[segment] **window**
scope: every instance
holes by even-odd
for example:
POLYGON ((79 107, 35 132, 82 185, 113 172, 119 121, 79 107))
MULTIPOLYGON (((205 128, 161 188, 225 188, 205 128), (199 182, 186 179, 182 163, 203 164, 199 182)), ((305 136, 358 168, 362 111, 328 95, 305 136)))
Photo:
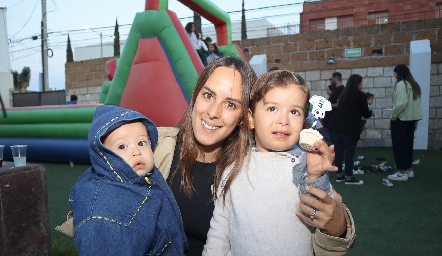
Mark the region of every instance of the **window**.
POLYGON ((388 11, 380 11, 378 12, 369 12, 368 15, 368 25, 379 24, 383 24, 388 23, 389 14, 388 11))
POLYGON ((316 31, 325 30, 325 19, 314 19, 310 20, 310 31, 316 31))
POLYGON ((442 2, 440 3, 436 3, 435 8, 435 17, 438 18, 442 18, 442 2))
POLYGON ((346 28, 353 27, 353 15, 347 15, 343 16, 338 16, 338 28, 346 28))

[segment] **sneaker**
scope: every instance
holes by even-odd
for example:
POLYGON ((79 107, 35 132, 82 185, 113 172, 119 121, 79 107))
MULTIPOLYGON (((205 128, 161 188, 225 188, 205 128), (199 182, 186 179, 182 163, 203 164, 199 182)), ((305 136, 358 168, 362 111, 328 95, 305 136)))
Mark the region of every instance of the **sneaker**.
POLYGON ((414 171, 410 170, 412 171, 406 171, 406 173, 408 177, 409 178, 413 178, 414 176, 414 171))
POLYGON ((403 174, 399 171, 391 175, 388 175, 388 179, 391 180, 403 181, 407 181, 408 180, 408 176, 407 174, 403 174))
POLYGON ((388 186, 388 187, 392 187, 393 185, 393 183, 388 179, 383 179, 382 182, 382 184, 388 186))
POLYGON ((341 182, 346 181, 345 176, 341 176, 343 177, 336 177, 336 182, 341 182))
POLYGON ((353 170, 353 174, 355 175, 356 174, 364 174, 364 171, 359 169, 357 170, 353 170))
POLYGON ((362 182, 364 181, 360 180, 357 179, 353 177, 349 180, 345 180, 345 184, 348 185, 361 185, 364 183, 362 182))
POLYGON ((412 164, 415 165, 419 165, 420 163, 420 159, 417 159, 413 161, 412 164))

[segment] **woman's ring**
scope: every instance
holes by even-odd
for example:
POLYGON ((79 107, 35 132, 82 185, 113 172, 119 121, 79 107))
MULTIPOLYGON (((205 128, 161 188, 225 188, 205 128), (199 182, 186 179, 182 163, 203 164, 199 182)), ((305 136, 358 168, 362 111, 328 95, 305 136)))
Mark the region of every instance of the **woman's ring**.
POLYGON ((313 210, 309 217, 310 217, 311 221, 312 220, 315 218, 316 213, 316 209, 313 209, 313 210))

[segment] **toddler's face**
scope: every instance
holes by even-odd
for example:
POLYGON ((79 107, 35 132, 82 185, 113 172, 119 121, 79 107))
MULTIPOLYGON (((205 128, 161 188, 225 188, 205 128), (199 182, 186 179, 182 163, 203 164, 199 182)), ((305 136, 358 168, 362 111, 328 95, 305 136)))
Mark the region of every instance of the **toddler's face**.
POLYGON ((367 99, 368 105, 372 105, 373 102, 373 98, 369 98, 368 101, 367 99))
POLYGON ((307 95, 303 92, 301 88, 296 85, 290 85, 284 88, 280 87, 276 87, 267 92, 264 98, 257 103, 254 113, 249 112, 251 123, 251 127, 255 129, 255 140, 257 149, 261 152, 282 151, 287 150, 294 146, 299 140, 304 121, 304 109, 307 99, 307 95))
POLYGON ((154 165, 153 153, 149 141, 147 130, 142 122, 135 122, 122 125, 110 133, 104 140, 103 145, 114 152, 125 160, 133 169, 138 175, 142 175, 151 171, 154 165))

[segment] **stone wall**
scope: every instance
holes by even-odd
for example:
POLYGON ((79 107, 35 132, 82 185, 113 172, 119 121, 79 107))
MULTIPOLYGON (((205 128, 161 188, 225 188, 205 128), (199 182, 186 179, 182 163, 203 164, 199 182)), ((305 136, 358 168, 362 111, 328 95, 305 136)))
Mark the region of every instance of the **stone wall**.
MULTIPOLYGON (((416 40, 429 39, 432 52, 431 66, 429 130, 429 149, 442 149, 442 19, 432 19, 394 23, 324 31, 317 31, 291 35, 243 40, 234 42, 242 48, 246 55, 250 60, 254 55, 267 54, 268 69, 275 66, 296 71, 307 80, 312 94, 326 96, 325 87, 328 83, 332 73, 338 71, 342 73, 344 85, 350 75, 356 73, 363 77, 364 90, 375 94, 375 100, 373 105, 376 117, 367 121, 366 130, 363 134, 359 146, 376 146, 387 147, 391 146, 389 123, 391 111, 385 110, 392 107, 392 95, 395 82, 393 71, 394 66, 401 64, 409 64, 409 49, 410 41, 416 40), (343 55, 346 48, 361 48, 363 56, 350 58, 343 55), (327 62, 330 57, 335 59, 334 65, 327 62)), ((93 60, 77 62, 66 64, 66 88, 67 96, 74 92, 79 93, 79 103, 97 103, 100 89, 102 84, 106 79, 104 64, 108 59, 93 60)))

